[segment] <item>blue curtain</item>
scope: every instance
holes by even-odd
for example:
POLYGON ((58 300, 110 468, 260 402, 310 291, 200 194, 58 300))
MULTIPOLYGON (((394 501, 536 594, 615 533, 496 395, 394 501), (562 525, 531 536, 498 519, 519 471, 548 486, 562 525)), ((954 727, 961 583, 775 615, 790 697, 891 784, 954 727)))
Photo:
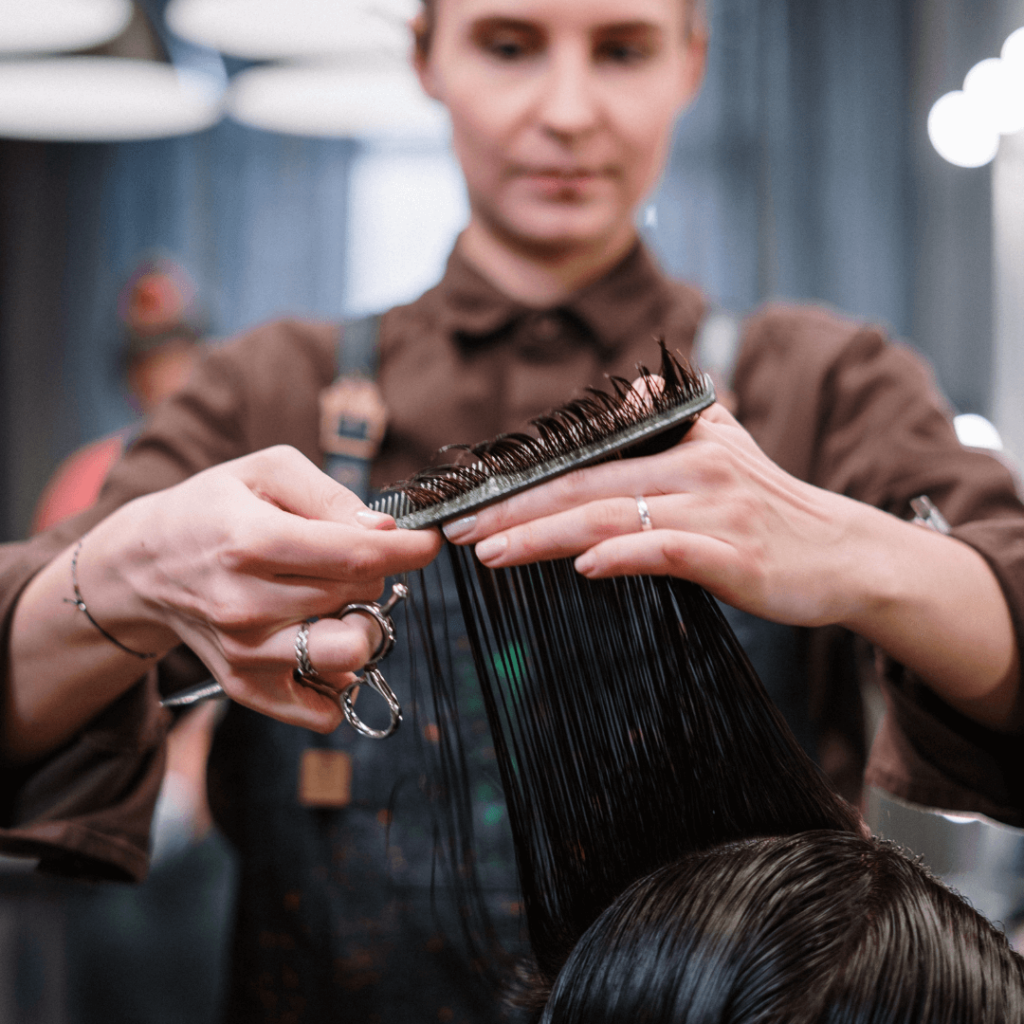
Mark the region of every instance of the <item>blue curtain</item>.
POLYGON ((749 0, 712 0, 712 42, 704 91, 679 126, 670 167, 655 199, 657 226, 649 232, 670 269, 702 284, 714 300, 741 310, 765 298, 813 299, 829 302, 856 315, 882 321, 904 335, 911 330, 909 265, 911 223, 908 104, 909 4, 882 0, 860 0, 856 5, 838 0, 755 2, 749 0))
POLYGON ((226 335, 263 320, 286 314, 338 318, 343 311, 348 174, 354 143, 305 139, 254 131, 226 121, 211 130, 194 136, 145 142, 83 147, 72 181, 66 285, 66 393, 75 393, 77 426, 67 423, 70 436, 97 436, 121 425, 129 414, 120 391, 116 366, 122 340, 116 316, 116 295, 143 253, 161 250, 181 262, 197 281, 213 334, 226 335))

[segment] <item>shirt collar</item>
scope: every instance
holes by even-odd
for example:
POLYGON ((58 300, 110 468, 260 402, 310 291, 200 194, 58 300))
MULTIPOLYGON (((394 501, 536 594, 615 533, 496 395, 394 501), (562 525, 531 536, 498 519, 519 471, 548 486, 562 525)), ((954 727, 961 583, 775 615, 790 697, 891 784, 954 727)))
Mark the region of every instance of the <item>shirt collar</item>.
POLYGON ((457 243, 449 258, 445 275, 436 291, 444 312, 448 337, 457 338, 464 347, 473 348, 491 343, 521 320, 545 313, 564 311, 586 325, 595 347, 607 358, 612 357, 652 321, 654 310, 665 308, 671 300, 670 293, 673 283, 666 278, 645 246, 639 240, 625 257, 604 275, 554 306, 541 309, 528 306, 505 295, 468 261, 457 243))

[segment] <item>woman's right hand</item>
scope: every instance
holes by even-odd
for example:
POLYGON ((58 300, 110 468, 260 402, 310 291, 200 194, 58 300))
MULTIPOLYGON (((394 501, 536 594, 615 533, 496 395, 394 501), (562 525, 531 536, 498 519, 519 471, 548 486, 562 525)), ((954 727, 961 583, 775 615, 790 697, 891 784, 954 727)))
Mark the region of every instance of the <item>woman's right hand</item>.
MULTIPOLYGON (((308 633, 309 658, 326 684, 341 690, 370 657, 380 641, 380 629, 368 616, 329 617, 347 603, 377 600, 386 576, 423 567, 441 547, 438 531, 398 531, 391 517, 370 511, 356 496, 330 479, 296 450, 282 446, 258 452, 201 472, 175 486, 128 502, 85 535, 76 569, 82 593, 92 616, 112 635, 133 650, 162 654, 182 641, 200 657, 231 699, 283 721, 325 732, 338 726, 343 715, 337 702, 294 680, 296 632, 303 619, 321 616, 308 633)), ((46 749, 55 745, 45 706, 59 707, 64 721, 71 705, 75 727, 79 727, 140 675, 140 661, 118 650, 68 604, 70 552, 49 565, 28 587, 17 608, 12 636, 11 707, 35 737, 42 726, 46 749)), ((5 721, 7 745, 17 741, 17 722, 5 721)), ((65 723, 57 742, 72 735, 65 723)))

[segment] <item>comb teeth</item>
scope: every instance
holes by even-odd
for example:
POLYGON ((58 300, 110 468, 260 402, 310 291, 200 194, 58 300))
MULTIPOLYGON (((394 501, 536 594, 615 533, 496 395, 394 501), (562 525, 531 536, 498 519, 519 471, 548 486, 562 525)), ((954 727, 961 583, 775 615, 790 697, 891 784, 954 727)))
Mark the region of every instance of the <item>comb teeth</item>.
POLYGON ((587 395, 533 421, 538 436, 523 433, 507 434, 474 446, 454 445, 441 451, 464 451, 476 457, 470 464, 429 467, 380 496, 370 507, 394 516, 400 528, 417 529, 430 527, 467 514, 560 475, 615 456, 647 454, 676 442, 694 422, 700 412, 716 400, 710 376, 698 374, 671 355, 660 341, 662 360, 657 382, 647 367, 637 367, 652 397, 648 403, 639 402, 631 384, 622 378, 610 378, 614 393, 589 388, 587 395))
POLYGON ((399 490, 384 492, 368 505, 372 510, 387 514, 399 520, 413 511, 413 505, 405 493, 399 490))

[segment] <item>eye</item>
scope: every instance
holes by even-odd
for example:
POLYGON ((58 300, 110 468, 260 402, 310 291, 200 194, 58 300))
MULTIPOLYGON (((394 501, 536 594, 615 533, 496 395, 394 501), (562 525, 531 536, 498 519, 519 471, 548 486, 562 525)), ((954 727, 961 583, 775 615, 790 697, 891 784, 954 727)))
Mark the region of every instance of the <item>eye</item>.
POLYGON ((487 48, 488 52, 494 56, 504 60, 513 60, 524 55, 527 49, 522 40, 510 35, 506 35, 489 41, 487 48))
POLYGON ((648 54, 645 49, 634 44, 623 42, 607 42, 600 45, 595 55, 599 61, 605 61, 613 63, 628 64, 638 62, 646 58, 648 54))
POLYGON ((627 66, 644 62, 655 56, 659 48, 659 36, 657 31, 646 25, 618 27, 598 36, 594 43, 594 58, 596 62, 627 66))
POLYGON ((533 56, 542 49, 543 41, 539 34, 529 26, 514 24, 486 22, 476 26, 473 35, 475 43, 484 52, 501 62, 512 62, 533 56))

